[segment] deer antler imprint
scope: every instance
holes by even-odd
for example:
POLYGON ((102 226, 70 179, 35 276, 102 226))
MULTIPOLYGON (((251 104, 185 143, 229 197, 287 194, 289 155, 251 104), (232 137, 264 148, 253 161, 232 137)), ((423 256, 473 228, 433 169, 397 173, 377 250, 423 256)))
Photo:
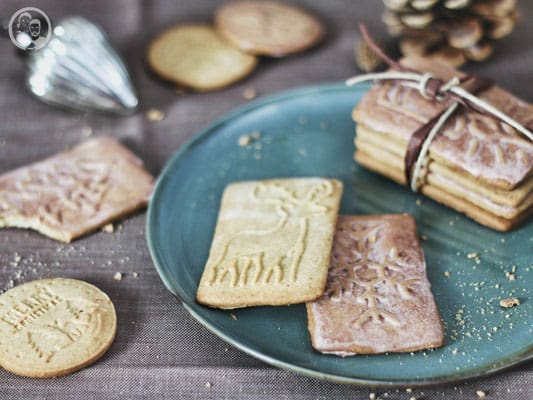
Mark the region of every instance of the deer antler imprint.
POLYGON ((295 282, 298 278, 299 265, 307 247, 309 219, 316 215, 327 213, 328 208, 320 203, 333 194, 334 190, 332 183, 328 181, 314 185, 304 193, 300 195, 278 183, 258 183, 250 193, 250 201, 260 209, 274 206, 278 220, 271 226, 254 226, 239 232, 223 242, 219 255, 210 273, 209 284, 226 284, 232 287, 238 286, 242 287, 259 284, 279 284, 283 282, 295 282), (264 251, 265 244, 276 246, 276 254, 270 254, 264 251), (295 238, 290 241, 282 238, 295 238), (246 255, 241 254, 245 248, 246 255))

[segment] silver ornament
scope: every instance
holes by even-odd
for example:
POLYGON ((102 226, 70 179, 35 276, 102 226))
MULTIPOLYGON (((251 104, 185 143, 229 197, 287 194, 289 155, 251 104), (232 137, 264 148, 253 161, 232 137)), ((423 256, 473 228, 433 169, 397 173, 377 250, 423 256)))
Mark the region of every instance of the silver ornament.
POLYGON ((26 83, 28 88, 38 99, 50 104, 83 111, 98 111, 117 114, 129 114, 136 110, 139 103, 125 65, 115 51, 110 45, 104 32, 98 27, 81 16, 71 16, 60 21, 53 29, 53 35, 49 43, 43 49, 28 53, 26 83))

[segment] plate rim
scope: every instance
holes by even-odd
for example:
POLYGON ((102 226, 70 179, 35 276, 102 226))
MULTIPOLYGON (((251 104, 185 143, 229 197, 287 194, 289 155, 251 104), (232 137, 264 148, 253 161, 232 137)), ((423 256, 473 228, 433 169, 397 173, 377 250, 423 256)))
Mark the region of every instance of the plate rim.
POLYGON ((455 383, 487 377, 533 360, 533 344, 503 359, 498 359, 498 367, 476 369, 469 373, 450 374, 433 378, 415 379, 391 379, 387 380, 342 376, 300 366, 263 353, 247 346, 234 339, 222 330, 211 324, 181 297, 178 288, 167 275, 159 255, 152 230, 153 222, 156 213, 154 204, 162 191, 167 178, 176 163, 198 142, 212 134, 216 134, 216 129, 239 116, 258 108, 287 99, 300 97, 307 94, 320 93, 328 91, 349 90, 364 90, 370 88, 371 84, 361 84, 351 87, 347 87, 344 82, 331 82, 294 88, 260 98, 244 105, 239 106, 218 118, 195 134, 181 145, 175 153, 167 160, 156 181, 148 208, 146 222, 146 238, 151 258, 159 277, 167 289, 202 326, 226 342, 253 357, 270 365, 297 373, 306 376, 326 380, 331 382, 372 387, 425 387, 455 383))

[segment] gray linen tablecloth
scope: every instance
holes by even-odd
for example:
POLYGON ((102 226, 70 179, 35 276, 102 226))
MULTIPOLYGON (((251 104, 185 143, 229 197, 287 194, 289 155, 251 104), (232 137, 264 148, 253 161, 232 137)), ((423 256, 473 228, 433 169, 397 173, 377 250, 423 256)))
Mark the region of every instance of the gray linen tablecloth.
MULTIPOLYGON (((529 363, 491 377, 453 385, 419 389, 411 393, 394 389, 373 389, 321 381, 269 366, 231 347, 196 322, 165 288, 152 264, 145 240, 145 212, 123 219, 114 233, 95 233, 67 245, 57 243, 32 232, 14 229, 0 231, 0 290, 37 278, 61 276, 83 279, 96 285, 109 294, 117 309, 119 326, 115 342, 106 355, 94 365, 70 376, 45 380, 25 379, 0 370, 0 399, 98 398, 105 399, 165 398, 180 399, 261 399, 279 398, 302 399, 368 399, 371 392, 383 399, 435 398, 458 399, 475 399, 477 390, 484 390, 490 399, 533 399, 533 365, 529 363), (117 270, 125 274, 122 282, 112 279, 117 270)), ((202 94, 177 94, 173 88, 153 78, 145 68, 144 53, 149 40, 164 28, 182 21, 210 21, 218 2, 209 0, 179 1, 105 0, 67 1, 41 0, 30 4, 43 9, 56 21, 65 15, 80 14, 101 25, 129 65, 142 102, 142 109, 132 117, 120 118, 66 112, 49 107, 31 98, 23 87, 23 62, 16 57, 9 41, 0 41, 0 173, 42 158, 83 141, 90 127, 93 136, 107 134, 118 138, 142 158, 151 172, 157 175, 171 155, 189 138, 216 118, 247 102, 242 95, 244 88, 254 88, 261 96, 304 85, 343 80, 357 72, 352 58, 358 20, 366 20, 371 30, 385 35, 380 21, 381 1, 330 0, 297 2, 319 14, 328 25, 328 36, 324 43, 314 50, 282 60, 263 60, 254 74, 244 81, 224 90, 202 94), (163 110, 167 116, 162 122, 151 122, 146 119, 144 111, 153 107, 163 110)), ((501 42, 493 58, 484 64, 467 66, 467 71, 493 78, 519 96, 529 101, 533 101, 533 1, 520 1, 523 12, 522 23, 512 35, 501 42)), ((0 17, 5 18, 28 3, 15 0, 1 0, 0 17)))

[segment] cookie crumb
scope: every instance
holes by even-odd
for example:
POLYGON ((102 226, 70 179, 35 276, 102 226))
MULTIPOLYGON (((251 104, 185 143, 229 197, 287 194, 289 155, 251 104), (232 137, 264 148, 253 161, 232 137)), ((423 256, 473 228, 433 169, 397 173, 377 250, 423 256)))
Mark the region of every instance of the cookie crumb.
POLYGON ((372 399, 376 399, 376 394, 372 392, 372 393, 369 394, 369 399, 374 400, 372 399))
POLYGON ((117 281, 121 281, 123 277, 122 273, 118 272, 116 272, 113 277, 113 279, 117 281))
POLYGON ((89 126, 84 126, 81 131, 82 137, 90 137, 93 133, 92 128, 89 126))
POLYGON ((111 223, 109 223, 104 226, 103 225, 102 231, 108 233, 113 233, 114 231, 114 225, 111 223))
POLYGON ((211 382, 207 382, 206 381, 205 386, 207 389, 211 389, 212 385, 212 384, 211 382))
POLYGON ((250 136, 251 135, 246 134, 245 135, 241 135, 238 140, 238 145, 242 147, 244 147, 250 144, 252 140, 250 136))
POLYGON ((163 120, 166 116, 166 114, 162 111, 154 108, 150 108, 146 113, 146 116, 149 121, 151 121, 155 122, 163 120))
POLYGON ((255 131, 249 134, 244 134, 240 136, 238 140, 238 144, 241 148, 247 146, 260 138, 261 135, 259 131, 255 131))
POLYGON ((516 278, 515 274, 510 273, 508 276, 508 278, 511 282, 512 281, 516 280, 516 278))
POLYGON ((451 276, 451 272, 449 271, 445 271, 444 274, 445 277, 450 277, 451 276))
POLYGON ((476 390, 477 397, 481 399, 486 397, 486 392, 482 391, 483 390, 478 390, 477 392, 476 390))
POLYGON ((411 396, 409 400, 417 400, 415 396, 412 396, 412 398, 411 396))
POLYGON ((417 206, 421 206, 422 204, 422 200, 421 199, 417 199, 415 203, 416 203, 417 206))
POLYGON ((250 134, 250 135, 253 140, 258 140, 260 138, 261 134, 259 131, 255 131, 250 134))
POLYGON ((237 320, 237 318, 236 314, 232 313, 230 313, 230 315, 233 320, 237 320))
POLYGON ((425 235, 421 235, 421 240, 426 241, 427 240, 427 236, 425 235))
POLYGON ((253 98, 257 97, 257 91, 253 88, 247 88, 243 90, 242 95, 244 99, 248 100, 255 99, 253 98))
POLYGON ((467 258, 469 259, 473 259, 479 256, 478 255, 478 254, 474 252, 472 253, 467 254, 467 258))
POLYGON ((406 388, 406 390, 404 390, 408 393, 410 393, 414 390, 411 388, 406 388))
POLYGON ((510 308, 516 306, 520 304, 520 302, 518 298, 508 298, 506 299, 502 299, 499 304, 501 305, 499 306, 506 308, 510 308))
POLYGON ((138 278, 139 274, 137 272, 133 272, 132 274, 133 278, 138 278))

